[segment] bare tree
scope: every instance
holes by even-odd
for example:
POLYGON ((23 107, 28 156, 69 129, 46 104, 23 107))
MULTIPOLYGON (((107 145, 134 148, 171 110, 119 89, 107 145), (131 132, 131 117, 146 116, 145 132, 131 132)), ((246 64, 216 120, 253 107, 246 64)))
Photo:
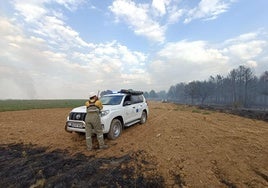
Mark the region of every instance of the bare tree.
POLYGON ((268 96, 268 71, 266 71, 260 76, 260 80, 259 82, 261 86, 261 94, 268 96))
POLYGON ((231 72, 230 70, 229 76, 228 76, 230 80, 231 84, 232 100, 233 104, 236 104, 237 102, 237 86, 238 74, 236 70, 234 68, 231 72))
POLYGON ((244 66, 239 66, 239 67, 230 71, 227 77, 219 75, 215 77, 211 76, 209 77, 208 81, 193 81, 187 84, 183 83, 176 84, 175 86, 171 86, 167 94, 170 99, 178 101, 182 103, 190 103, 194 104, 196 101, 202 103, 209 103, 231 105, 248 107, 261 105, 263 106, 267 106, 268 100, 268 71, 266 71, 261 75, 259 79, 255 76, 252 69, 248 67, 244 66))
POLYGON ((193 81, 191 82, 185 86, 185 91, 186 95, 190 96, 191 100, 191 104, 194 104, 194 99, 198 98, 198 91, 199 93, 198 89, 198 85, 197 81, 193 81))
POLYGON ((244 73, 244 106, 247 107, 249 106, 249 99, 248 95, 249 97, 250 87, 250 83, 254 80, 254 76, 253 72, 250 68, 246 68, 245 66, 244 73))
POLYGON ((172 100, 177 99, 176 87, 175 86, 171 86, 169 89, 168 93, 167 94, 168 98, 172 99, 174 99, 172 100))
POLYGON ((158 97, 157 93, 153 90, 152 89, 149 93, 149 97, 152 98, 157 98, 158 97))
POLYGON ((264 106, 267 105, 268 91, 268 71, 265 71, 260 77, 258 87, 259 85, 259 92, 262 96, 264 100, 263 99, 264 105, 264 106))
POLYGON ((236 69, 234 69, 229 73, 228 78, 230 79, 231 85, 231 89, 233 101, 234 106, 235 105, 242 105, 246 107, 248 106, 249 101, 249 97, 250 82, 254 80, 254 76, 253 71, 249 68, 244 66, 240 66, 236 69))

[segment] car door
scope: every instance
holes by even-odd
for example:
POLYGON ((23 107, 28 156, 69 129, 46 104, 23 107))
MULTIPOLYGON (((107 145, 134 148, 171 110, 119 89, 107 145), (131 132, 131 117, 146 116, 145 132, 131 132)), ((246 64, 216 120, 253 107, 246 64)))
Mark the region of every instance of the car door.
POLYGON ((142 111, 143 107, 142 104, 143 106, 142 100, 140 96, 141 95, 133 95, 131 96, 131 100, 133 107, 132 105, 133 110, 132 113, 133 111, 132 117, 133 115, 133 120, 136 120, 141 118, 142 111))
POLYGON ((127 95, 124 100, 123 104, 124 112, 124 119, 125 123, 128 123, 135 120, 136 119, 135 114, 136 108, 136 104, 133 104, 132 100, 131 99, 131 95, 127 95))

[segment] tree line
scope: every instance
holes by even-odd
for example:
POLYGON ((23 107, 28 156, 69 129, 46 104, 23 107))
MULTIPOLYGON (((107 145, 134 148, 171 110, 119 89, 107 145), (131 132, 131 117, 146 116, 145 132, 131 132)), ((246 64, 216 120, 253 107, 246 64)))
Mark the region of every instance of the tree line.
POLYGON ((258 77, 256 76, 251 68, 244 66, 239 66, 239 67, 230 71, 225 77, 221 75, 211 76, 206 80, 202 81, 194 81, 187 83, 179 83, 175 85, 170 86, 168 92, 164 91, 156 92, 153 90, 144 93, 145 97, 151 99, 166 100, 179 103, 188 104, 203 104, 226 105, 236 107, 243 107, 247 108, 252 107, 268 107, 268 71, 266 71, 258 77))

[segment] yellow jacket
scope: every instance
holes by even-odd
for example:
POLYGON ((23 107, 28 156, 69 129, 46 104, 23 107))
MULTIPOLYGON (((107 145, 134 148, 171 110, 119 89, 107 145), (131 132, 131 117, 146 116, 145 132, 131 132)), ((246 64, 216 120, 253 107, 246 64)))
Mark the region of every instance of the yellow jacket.
POLYGON ((100 100, 96 100, 94 103, 94 100, 88 100, 90 101, 86 101, 85 105, 87 106, 85 107, 93 106, 93 105, 99 108, 99 110, 102 110, 103 108, 103 106, 100 100))

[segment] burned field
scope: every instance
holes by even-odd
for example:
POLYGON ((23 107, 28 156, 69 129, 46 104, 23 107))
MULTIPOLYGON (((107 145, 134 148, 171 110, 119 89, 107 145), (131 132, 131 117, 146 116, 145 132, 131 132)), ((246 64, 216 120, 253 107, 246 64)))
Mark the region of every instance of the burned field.
POLYGON ((232 114, 252 119, 261 120, 268 122, 268 110, 260 109, 253 109, 239 108, 235 108, 223 106, 204 105, 203 105, 198 106, 199 109, 203 109, 208 110, 215 111, 232 114))
POLYGON ((150 114, 147 122, 142 125, 137 124, 123 130, 123 134, 117 140, 109 140, 105 137, 105 142, 109 145, 109 149, 86 151, 85 135, 65 132, 64 127, 69 108, 49 109, 40 109, 6 112, 0 112, 0 154, 0 187, 139 187, 257 187, 268 187, 268 125, 266 121, 247 118, 232 114, 210 109, 201 109, 196 107, 156 102, 149 102, 150 114))
POLYGON ((100 187, 104 186, 113 187, 164 187, 164 179, 153 172, 156 171, 154 164, 148 162, 143 159, 143 152, 141 151, 123 156, 118 158, 114 157, 108 158, 97 158, 93 156, 86 156, 80 153, 71 156, 68 151, 58 150, 47 152, 45 148, 37 148, 31 145, 14 144, 10 145, 4 145, 0 146, 0 150, 1 154, 0 159, 0 165, 1 169, 0 176, 0 187, 81 187, 100 187), (149 173, 154 174, 150 177, 144 175, 149 173), (140 166, 140 164, 144 164, 145 168, 140 166))

